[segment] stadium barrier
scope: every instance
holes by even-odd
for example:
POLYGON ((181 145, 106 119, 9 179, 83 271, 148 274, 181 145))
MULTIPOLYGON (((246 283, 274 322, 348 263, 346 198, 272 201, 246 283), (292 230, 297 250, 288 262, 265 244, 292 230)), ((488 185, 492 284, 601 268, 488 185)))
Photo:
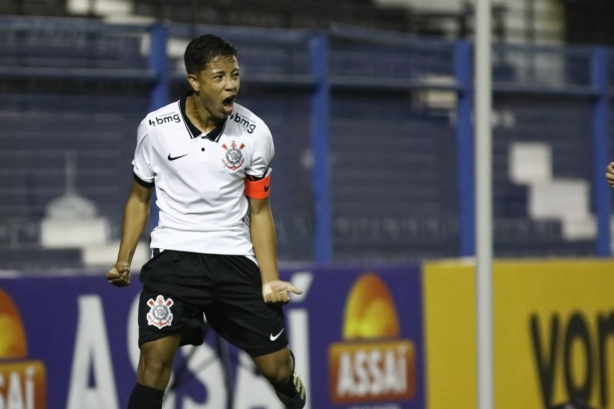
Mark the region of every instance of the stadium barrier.
MULTIPOLYGON (((308 389, 308 408, 472 409, 476 407, 476 366, 474 262, 453 260, 401 267, 283 269, 281 276, 305 291, 285 306, 288 335, 297 359, 297 368, 308 389)), ((101 275, 38 274, 0 277, 0 407, 15 409, 118 409, 125 407, 134 379, 138 356, 136 319, 139 284, 136 276, 132 286, 119 290, 107 284, 101 275)), ((596 408, 614 409, 612 394, 612 340, 614 336, 613 260, 568 260, 496 261, 494 267, 494 298, 495 404, 498 409, 532 408, 547 409, 573 398, 582 398, 596 408)), ((167 408, 281 408, 271 388, 255 371, 249 358, 208 331, 205 345, 180 349, 167 397, 167 408)))

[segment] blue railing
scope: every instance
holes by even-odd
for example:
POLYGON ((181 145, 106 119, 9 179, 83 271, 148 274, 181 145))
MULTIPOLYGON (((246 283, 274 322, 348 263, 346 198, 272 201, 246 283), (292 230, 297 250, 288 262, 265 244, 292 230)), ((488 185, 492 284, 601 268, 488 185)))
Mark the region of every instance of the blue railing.
MULTIPOLYGON (((71 101, 62 90, 76 85, 62 85, 64 81, 75 82, 82 88, 98 83, 90 98, 102 92, 105 110, 123 117, 123 127, 109 129, 126 135, 121 149, 125 160, 134 142, 131 135, 146 109, 112 109, 122 93, 107 94, 110 86, 124 90, 126 103, 135 100, 137 93, 147 89, 150 110, 176 99, 185 80, 180 52, 191 37, 206 32, 217 32, 239 47, 245 91, 242 98, 272 126, 277 142, 276 166, 280 189, 275 204, 282 256, 287 259, 322 263, 381 260, 404 262, 421 258, 468 256, 475 254, 474 177, 472 46, 469 42, 450 42, 335 25, 327 32, 161 24, 150 26, 119 26, 80 20, 1 17, 0 22, 0 64, 0 78, 7 103, 0 113, 5 132, 2 151, 8 156, 15 148, 28 157, 26 148, 13 146, 12 137, 22 131, 11 123, 25 112, 47 109, 60 119, 63 111, 49 101, 71 101), (26 97, 11 89, 12 84, 30 84, 26 97), (431 98, 447 100, 452 96, 454 101, 446 107, 432 104, 431 98), (35 88, 30 82, 42 82, 42 89, 35 88), (125 83, 137 84, 136 92, 125 83)), ((602 177, 610 157, 610 84, 614 78, 611 50, 599 47, 572 47, 496 45, 493 55, 495 105, 502 104, 512 111, 526 112, 524 100, 536 107, 538 118, 526 119, 526 125, 495 132, 495 149, 506 149, 505 138, 530 140, 529 127, 549 141, 560 139, 566 156, 577 146, 591 146, 585 162, 563 164, 564 176, 585 180, 592 186, 591 209, 597 220, 597 238, 581 245, 564 249, 560 240, 543 246, 543 255, 610 255, 611 191, 602 177), (570 130, 568 112, 577 112, 578 130, 570 130), (588 110, 590 119, 584 121, 583 110, 588 110)), ((14 218, 18 205, 23 213, 40 217, 41 207, 36 200, 48 200, 37 177, 25 175, 35 194, 5 186, 6 205, 0 208, 0 219, 14 218)), ((534 221, 516 219, 524 210, 507 212, 514 204, 501 202, 502 230, 519 220, 526 232, 534 221)), ((526 194, 518 186, 494 200, 520 200, 526 209, 526 194)), ((117 206, 105 208, 90 185, 82 189, 103 206, 103 212, 119 221, 117 206)), ((534 255, 531 242, 519 247, 503 254, 534 255)), ((535 229, 553 231, 559 228, 544 221, 535 229)), ((82 107, 73 101, 66 106, 82 107)), ((41 131, 49 126, 41 122, 41 131)))

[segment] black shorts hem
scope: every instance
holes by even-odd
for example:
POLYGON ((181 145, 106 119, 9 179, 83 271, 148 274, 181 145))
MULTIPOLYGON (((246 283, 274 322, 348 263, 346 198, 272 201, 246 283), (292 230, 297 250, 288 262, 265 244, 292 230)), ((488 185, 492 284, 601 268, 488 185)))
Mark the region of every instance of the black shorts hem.
POLYGON ((203 328, 196 327, 190 328, 183 327, 175 330, 176 331, 158 332, 140 332, 138 343, 139 348, 145 343, 155 341, 172 335, 180 334, 181 336, 180 347, 186 345, 191 345, 198 346, 204 343, 205 332, 203 328))
POLYGON ((269 346, 271 347, 263 348, 259 348, 249 349, 251 348, 244 349, 245 352, 253 358, 269 354, 279 351, 283 349, 289 345, 289 343, 284 343, 286 344, 274 344, 269 346))

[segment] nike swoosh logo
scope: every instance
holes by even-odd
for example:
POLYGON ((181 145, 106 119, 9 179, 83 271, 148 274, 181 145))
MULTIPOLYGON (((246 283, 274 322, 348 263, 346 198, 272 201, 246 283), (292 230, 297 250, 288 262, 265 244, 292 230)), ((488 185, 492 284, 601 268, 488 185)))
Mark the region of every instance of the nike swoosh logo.
POLYGON ((270 334, 270 341, 274 341, 278 339, 280 335, 284 332, 285 328, 281 328, 283 329, 278 333, 276 335, 270 334))
POLYGON ((269 190, 270 185, 265 185, 264 188, 264 192, 268 192, 269 190))
POLYGON ((188 155, 189 154, 179 155, 181 156, 172 157, 170 153, 168 156, 168 160, 171 161, 173 161, 188 155))

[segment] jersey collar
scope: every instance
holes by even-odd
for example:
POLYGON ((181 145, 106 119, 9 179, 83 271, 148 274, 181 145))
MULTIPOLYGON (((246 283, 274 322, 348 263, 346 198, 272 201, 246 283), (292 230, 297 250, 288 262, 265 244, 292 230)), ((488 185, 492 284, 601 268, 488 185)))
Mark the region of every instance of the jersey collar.
POLYGON ((191 122, 186 113, 186 104, 187 98, 193 94, 193 91, 189 91, 179 100, 180 106, 180 113, 183 119, 187 129, 190 134, 191 139, 197 138, 202 136, 202 138, 206 138, 214 142, 218 142, 222 134, 226 124, 227 120, 228 119, 224 119, 221 123, 208 133, 206 135, 202 135, 202 131, 199 129, 191 122))

